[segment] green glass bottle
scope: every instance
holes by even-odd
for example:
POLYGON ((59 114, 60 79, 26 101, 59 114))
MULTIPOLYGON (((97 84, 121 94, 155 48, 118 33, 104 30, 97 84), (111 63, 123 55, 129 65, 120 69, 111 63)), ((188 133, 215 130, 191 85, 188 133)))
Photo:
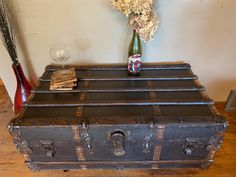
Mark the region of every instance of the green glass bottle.
POLYGON ((141 61, 142 51, 142 47, 139 35, 136 31, 137 30, 133 30, 133 36, 129 46, 128 61, 128 74, 131 75, 139 75, 141 71, 141 61))

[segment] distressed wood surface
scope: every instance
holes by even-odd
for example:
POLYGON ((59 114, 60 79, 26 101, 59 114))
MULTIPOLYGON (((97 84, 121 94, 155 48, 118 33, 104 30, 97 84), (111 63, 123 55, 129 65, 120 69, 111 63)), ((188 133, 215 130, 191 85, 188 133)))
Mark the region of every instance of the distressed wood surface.
POLYGON ((124 118, 129 119, 133 116, 133 122, 137 122, 136 117, 143 116, 143 119, 147 114, 158 116, 161 121, 168 120, 167 116, 173 116, 168 123, 174 120, 181 122, 188 121, 187 116, 193 116, 189 120, 193 121, 195 115, 198 121, 213 121, 214 112, 209 109, 214 103, 205 93, 205 89, 196 78, 192 78, 194 75, 189 64, 154 64, 150 65, 144 64, 142 73, 139 77, 127 75, 127 66, 125 65, 73 66, 76 71, 78 79, 77 86, 73 91, 50 91, 49 82, 53 72, 57 71, 58 66, 51 65, 47 66, 38 86, 25 104, 25 111, 20 115, 20 119, 13 121, 18 125, 24 125, 37 124, 37 120, 42 123, 44 117, 48 118, 44 120, 51 123, 49 124, 45 122, 45 125, 61 125, 59 120, 74 120, 77 125, 78 119, 73 118, 80 114, 80 122, 83 123, 83 118, 90 121, 96 119, 96 123, 106 120, 110 121, 115 119, 124 120, 123 123, 128 123, 124 118), (146 111, 141 115, 138 110, 146 111), (203 116, 204 113, 204 118, 198 119, 199 115, 203 116), (74 108, 79 107, 79 113, 74 108), (47 112, 47 114, 41 114, 41 112, 47 112), (96 115, 89 115, 94 112, 96 115), (52 117, 56 120, 52 122, 52 117), (117 80, 109 80, 112 78, 117 80), (175 79, 170 81, 170 78, 175 79), (181 120, 177 117, 181 117, 181 120), (139 80, 141 78, 144 80, 139 80))
POLYGON ((5 108, 5 111, 0 111, 0 177, 16 177, 20 176, 29 177, 54 177, 52 176, 61 177, 81 177, 79 176, 88 177, 129 177, 133 176, 138 177, 152 177, 156 176, 173 177, 208 177, 212 176, 221 177, 236 177, 236 157, 236 113, 228 113, 223 111, 224 103, 217 103, 216 106, 223 115, 229 120, 230 124, 228 131, 225 135, 225 139, 223 144, 220 150, 216 154, 215 161, 211 167, 207 170, 186 169, 158 170, 92 170, 81 170, 83 171, 72 170, 67 172, 59 171, 52 171, 32 172, 27 168, 25 166, 23 162, 24 160, 21 154, 17 151, 7 130, 7 125, 14 116, 10 102, 9 98, 4 87, 0 85, 0 106, 5 108))

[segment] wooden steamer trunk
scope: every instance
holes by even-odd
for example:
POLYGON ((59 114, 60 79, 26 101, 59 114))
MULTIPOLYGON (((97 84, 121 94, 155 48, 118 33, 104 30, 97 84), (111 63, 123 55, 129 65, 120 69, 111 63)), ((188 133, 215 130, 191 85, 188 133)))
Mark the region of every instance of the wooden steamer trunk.
POLYGON ((177 64, 151 65, 144 64, 141 76, 127 76, 127 69, 125 65, 85 66, 75 66, 78 79, 78 87, 71 91, 49 91, 51 73, 59 68, 55 66, 48 66, 40 80, 40 84, 33 92, 19 116, 10 122, 9 129, 17 148, 24 156, 26 165, 32 170, 63 169, 61 170, 78 169, 115 168, 119 169, 134 168, 146 168, 150 169, 169 168, 207 168, 213 161, 215 151, 219 148, 223 138, 223 134, 228 125, 225 119, 220 116, 214 106, 214 102, 206 96, 205 89, 198 83, 197 76, 192 73, 189 64, 177 64))

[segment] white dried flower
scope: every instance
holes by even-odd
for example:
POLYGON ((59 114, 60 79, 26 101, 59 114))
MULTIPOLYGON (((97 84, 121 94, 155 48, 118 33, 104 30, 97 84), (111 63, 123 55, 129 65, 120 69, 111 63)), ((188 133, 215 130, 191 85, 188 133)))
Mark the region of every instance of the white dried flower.
POLYGON ((157 16, 154 9, 154 0, 111 0, 111 2, 112 6, 122 13, 128 17, 129 17, 129 23, 139 34, 141 38, 145 41, 151 41, 153 38, 153 36, 158 27, 158 23, 159 23, 157 16))

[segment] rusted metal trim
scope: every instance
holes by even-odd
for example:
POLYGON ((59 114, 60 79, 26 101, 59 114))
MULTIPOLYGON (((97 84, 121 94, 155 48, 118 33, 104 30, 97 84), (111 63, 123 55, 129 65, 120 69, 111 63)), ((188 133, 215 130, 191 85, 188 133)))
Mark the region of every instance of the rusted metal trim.
MULTIPOLYGON (((87 92, 81 92, 80 97, 80 101, 83 101, 85 98, 87 94, 87 92)), ((83 84, 83 88, 86 89, 88 87, 89 83, 89 81, 85 81, 83 84)))
POLYGON ((80 101, 83 101, 85 98, 87 94, 88 93, 84 92, 80 94, 80 101))
POLYGON ((204 100, 210 100, 209 96, 207 95, 206 91, 199 91, 199 92, 204 100))
POLYGON ((215 105, 209 105, 209 108, 213 115, 220 115, 219 111, 216 109, 215 105))
MULTIPOLYGON (((156 140, 159 141, 163 140, 165 130, 165 126, 163 125, 158 125, 157 128, 156 140)), ((159 144, 155 146, 153 156, 153 161, 158 161, 160 160, 161 150, 162 148, 160 144, 159 144)), ((159 167, 159 165, 157 164, 153 164, 151 168, 154 169, 158 169, 159 167)))
MULTIPOLYGON (((83 113, 84 108, 82 107, 84 106, 78 106, 76 110, 76 115, 77 117, 81 117, 83 113)), ((79 97, 80 101, 84 101, 87 95, 87 92, 81 92, 80 95, 80 99, 79 97)), ((83 88, 86 89, 88 87, 89 83, 89 81, 85 81, 83 84, 83 88)))
POLYGON ((151 169, 159 169, 159 165, 157 164, 152 164, 151 167, 151 169))
MULTIPOLYGON (((220 148, 220 146, 223 142, 224 135, 224 131, 219 131, 215 134, 217 135, 212 136, 209 140, 209 144, 206 148, 207 152, 208 150, 208 155, 206 159, 208 160, 208 164, 206 167, 207 168, 209 167, 207 166, 209 165, 214 162, 214 159, 216 151, 220 148)), ((204 167, 202 168, 205 168, 205 165, 204 167)))
POLYGON ((194 82, 195 86, 200 87, 201 85, 200 81, 198 79, 194 80, 194 82))
POLYGON ((37 163, 35 162, 29 161, 25 161, 25 164, 30 170, 35 171, 39 171, 39 168, 37 163))
POLYGON ((76 148, 77 156, 79 161, 85 161, 85 159, 82 147, 81 146, 77 146, 76 148))
POLYGON ((215 149, 211 150, 210 149, 207 159, 212 162, 214 161, 214 158, 216 151, 215 149))
MULTIPOLYGON (((207 94, 208 93, 204 90, 200 90, 199 92, 203 99, 204 100, 211 100, 207 94)), ((198 80, 194 80, 195 85, 199 87, 201 87, 200 81, 198 80)))
MULTIPOLYGON (((150 90, 149 95, 151 99, 151 100, 156 101, 157 101, 157 97, 156 92, 151 91, 150 90)), ((156 116, 161 114, 160 107, 156 105, 153 106, 154 113, 156 116)), ((150 89, 152 89, 152 82, 151 81, 147 81, 147 84, 150 89)))
POLYGON ((161 148, 162 148, 161 145, 156 145, 154 149, 154 152, 153 161, 159 161, 160 160, 161 148))
POLYGON ((25 152, 22 154, 25 161, 31 161, 30 157, 28 153, 25 152))
POLYGON ((87 170, 88 169, 87 165, 80 165, 80 166, 82 170, 87 170))
POLYGON ((25 161, 31 161, 29 154, 30 153, 32 153, 32 151, 28 146, 28 142, 22 138, 21 133, 21 131, 14 129, 13 124, 10 123, 8 127, 8 130, 11 135, 13 139, 13 141, 17 149, 21 154, 22 152, 23 157, 25 161))
POLYGON ((157 115, 161 115, 160 107, 158 106, 153 106, 154 113, 157 117, 157 115))
MULTIPOLYGON (((22 118, 25 114, 28 108, 29 107, 25 107, 20 110, 20 111, 15 117, 14 121, 19 120, 16 122, 20 122, 20 118, 21 120, 22 118)), ((24 104, 27 102, 23 103, 24 104)), ((15 127, 15 124, 14 125, 15 127)))
POLYGON ((78 107, 77 107, 76 111, 76 115, 77 117, 81 117, 83 113, 83 108, 84 107, 80 106, 78 107))
POLYGON ((164 136, 165 130, 165 126, 163 125, 159 125, 158 124, 157 129, 156 139, 160 141, 161 139, 162 141, 164 136))
POLYGON ((56 161, 50 162, 34 161, 39 165, 45 165, 43 164, 50 165, 59 165, 64 164, 87 165, 94 165, 99 164, 110 165, 125 164, 123 165, 136 164, 199 164, 210 162, 207 160, 160 160, 158 161, 88 161, 70 162, 64 162, 60 161, 54 162, 56 161))
POLYGON ((13 137, 12 133, 14 130, 14 126, 12 122, 11 121, 8 125, 8 131, 13 137))
POLYGON ((223 140, 225 131, 219 131, 217 134, 217 138, 219 142, 219 143, 223 143, 223 140))
POLYGON ((32 100, 35 96, 36 95, 33 91, 28 98, 23 104, 24 105, 28 105, 32 100))
POLYGON ((84 88, 88 88, 89 84, 89 81, 84 81, 83 89, 84 88))
POLYGON ((85 161, 85 158, 83 150, 81 146, 76 146, 76 151, 78 160, 81 161, 85 161))
POLYGON ((80 140, 80 134, 78 125, 72 125, 72 133, 73 139, 76 143, 77 142, 80 140))
POLYGON ((212 163, 213 162, 208 162, 210 161, 206 162, 201 165, 201 169, 205 169, 204 170, 209 168, 212 163))
POLYGON ((12 131, 11 133, 13 140, 14 143, 18 151, 24 154, 27 154, 32 153, 31 147, 30 149, 28 146, 28 141, 25 140, 21 135, 21 131, 12 131))
POLYGON ((149 92, 149 95, 152 101, 153 99, 153 101, 157 100, 157 96, 155 92, 149 92))
POLYGON ((147 81, 147 84, 150 89, 152 89, 152 82, 151 81, 147 81))
MULTIPOLYGON (((156 116, 161 114, 160 107, 156 105, 157 106, 154 105, 153 107, 154 113, 156 116)), ((149 92, 149 97, 150 95, 151 100, 156 101, 157 101, 157 96, 155 92, 149 92)))
MULTIPOLYGON (((153 161, 159 161, 160 160, 161 150, 161 145, 156 145, 154 149, 153 161)), ((159 167, 159 165, 157 164, 152 164, 151 168, 154 169, 158 169, 159 167)))

